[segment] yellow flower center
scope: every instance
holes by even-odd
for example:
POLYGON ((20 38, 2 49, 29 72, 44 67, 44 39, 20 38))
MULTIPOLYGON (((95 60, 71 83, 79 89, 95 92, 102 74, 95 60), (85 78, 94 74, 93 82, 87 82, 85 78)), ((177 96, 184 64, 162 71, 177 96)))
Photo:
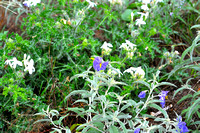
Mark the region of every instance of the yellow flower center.
POLYGON ((101 69, 102 63, 99 64, 99 65, 101 69))

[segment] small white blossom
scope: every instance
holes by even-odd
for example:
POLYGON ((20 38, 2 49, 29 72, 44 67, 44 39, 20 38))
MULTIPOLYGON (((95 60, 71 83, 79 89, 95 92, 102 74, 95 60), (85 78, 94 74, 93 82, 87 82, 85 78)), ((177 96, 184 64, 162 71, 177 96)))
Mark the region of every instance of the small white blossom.
POLYGON ((91 0, 86 0, 89 4, 88 8, 92 7, 92 9, 95 5, 96 6, 98 5, 96 3, 89 1, 91 0))
POLYGON ((129 48, 127 44, 128 43, 122 43, 122 45, 118 48, 124 48, 122 49, 128 50, 129 48))
POLYGON ((14 58, 10 60, 6 60, 5 63, 6 64, 10 66, 10 67, 15 69, 17 65, 22 66, 22 62, 18 61, 15 56, 14 58))
POLYGON ((151 0, 140 0, 138 1, 146 4, 147 4, 151 2, 151 0))
POLYGON ((128 52, 127 54, 128 58, 132 59, 132 58, 134 54, 134 52, 128 52))
POLYGON ((144 70, 140 67, 137 67, 135 71, 135 76, 139 76, 142 80, 144 78, 145 74, 144 70))
POLYGON ((141 9, 143 9, 145 11, 149 10, 148 6, 147 5, 147 4, 143 5, 142 4, 141 9))
POLYGON ((127 45, 128 45, 131 50, 133 50, 133 47, 137 46, 136 45, 132 43, 128 40, 125 40, 127 45))
POLYGON ((141 19, 136 19, 136 26, 137 24, 140 28, 140 25, 143 25, 147 23, 142 19, 144 18, 139 18, 141 19))
POLYGON ((177 51, 174 52, 175 55, 179 55, 179 52, 177 51))
POLYGON ((144 19, 146 20, 149 14, 149 12, 144 13, 142 12, 138 12, 136 13, 141 15, 140 18, 141 19, 143 19, 144 15, 146 17, 144 19))
POLYGON ((122 5, 122 0, 107 0, 112 4, 118 4, 122 5))
POLYGON ((132 30, 131 32, 131 36, 134 37, 135 37, 141 33, 137 30, 132 30))
POLYGON ((111 43, 104 42, 104 43, 101 47, 107 56, 111 51, 112 49, 109 47, 113 47, 111 43))
POLYGON ((133 50, 136 45, 132 43, 128 40, 124 40, 127 42, 123 43, 122 44, 119 48, 122 48, 126 50, 133 50))
POLYGON ((35 73, 34 62, 32 58, 29 62, 30 57, 29 54, 26 60, 26 54, 24 54, 24 64, 25 68, 24 71, 29 71, 29 74, 32 74, 34 71, 35 73))
POLYGON ((169 57, 170 55, 170 53, 169 52, 165 52, 164 55, 165 57, 169 57))
POLYGON ((110 43, 104 42, 102 46, 101 47, 101 48, 106 50, 107 48, 112 47, 114 46, 110 43))
POLYGON ((24 1, 23 4, 28 7, 32 6, 36 6, 38 2, 39 3, 42 1, 40 0, 26 0, 28 1, 24 1))

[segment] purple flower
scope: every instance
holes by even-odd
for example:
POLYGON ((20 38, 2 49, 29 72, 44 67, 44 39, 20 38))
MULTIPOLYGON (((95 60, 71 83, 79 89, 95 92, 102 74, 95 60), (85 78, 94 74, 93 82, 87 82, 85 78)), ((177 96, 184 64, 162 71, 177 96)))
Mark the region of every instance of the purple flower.
POLYGON ((174 15, 173 14, 173 12, 170 12, 170 16, 174 15))
POLYGON ((138 97, 141 98, 145 98, 146 94, 146 93, 147 92, 143 91, 139 93, 138 97))
POLYGON ((135 133, 139 133, 140 132, 140 128, 136 128, 134 132, 135 133))
POLYGON ((163 109, 165 106, 165 97, 168 95, 166 94, 170 91, 162 91, 160 97, 159 95, 160 99, 158 100, 161 100, 161 105, 163 109))
POLYGON ((180 133, 185 133, 189 131, 187 127, 185 122, 182 121, 182 117, 180 115, 177 119, 178 121, 178 125, 177 126, 179 127, 180 131, 180 133))
POLYGON ((107 65, 108 65, 108 62, 101 62, 104 60, 100 57, 96 57, 93 62, 93 66, 96 71, 105 70, 107 65))
POLYGON ((28 3, 24 3, 24 7, 25 6, 29 7, 28 3))

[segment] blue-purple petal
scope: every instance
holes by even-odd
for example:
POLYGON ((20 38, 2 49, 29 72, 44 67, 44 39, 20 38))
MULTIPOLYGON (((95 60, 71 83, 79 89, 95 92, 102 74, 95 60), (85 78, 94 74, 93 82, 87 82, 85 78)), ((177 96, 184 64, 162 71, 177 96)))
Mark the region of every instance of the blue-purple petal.
POLYGON ((96 71, 100 71, 100 63, 102 62, 102 58, 100 57, 96 57, 93 62, 93 66, 96 71))
POLYGON ((103 62, 102 64, 102 58, 100 57, 96 57, 93 62, 93 67, 96 71, 105 70, 109 62, 103 62))
POLYGON ((24 3, 24 6, 28 7, 30 6, 26 3, 24 3))
POLYGON ((100 70, 105 70, 107 65, 108 65, 108 62, 103 62, 105 63, 102 63, 100 70))
POLYGON ((140 132, 140 128, 136 128, 134 132, 135 133, 139 133, 140 132))
POLYGON ((141 98, 145 98, 146 94, 145 91, 143 91, 139 93, 138 97, 141 98))
POLYGON ((165 97, 168 95, 166 94, 170 91, 161 91, 161 95, 159 97, 161 98, 158 100, 161 100, 161 103, 160 103, 163 109, 165 106, 165 97))

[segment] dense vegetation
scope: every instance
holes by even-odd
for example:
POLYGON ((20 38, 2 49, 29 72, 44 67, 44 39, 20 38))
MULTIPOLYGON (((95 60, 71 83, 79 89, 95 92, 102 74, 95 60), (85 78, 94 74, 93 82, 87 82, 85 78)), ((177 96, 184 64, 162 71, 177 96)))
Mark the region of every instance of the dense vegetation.
POLYGON ((68 133, 73 132, 101 133, 105 132, 114 133, 152 133, 156 132, 163 133, 169 132, 172 133, 199 132, 200 128, 200 97, 199 72, 200 68, 199 63, 200 59, 199 55, 200 27, 199 21, 200 17, 199 1, 193 0, 60 0, 56 1, 52 0, 35 0, 21 1, 12 0, 8 1, 0 1, 0 5, 2 13, 0 23, 2 23, 4 16, 7 24, 3 25, 0 34, 0 128, 1 132, 28 132, 32 133, 39 132, 64 132, 68 133), (12 31, 8 26, 12 21, 21 31, 17 33, 12 31))

